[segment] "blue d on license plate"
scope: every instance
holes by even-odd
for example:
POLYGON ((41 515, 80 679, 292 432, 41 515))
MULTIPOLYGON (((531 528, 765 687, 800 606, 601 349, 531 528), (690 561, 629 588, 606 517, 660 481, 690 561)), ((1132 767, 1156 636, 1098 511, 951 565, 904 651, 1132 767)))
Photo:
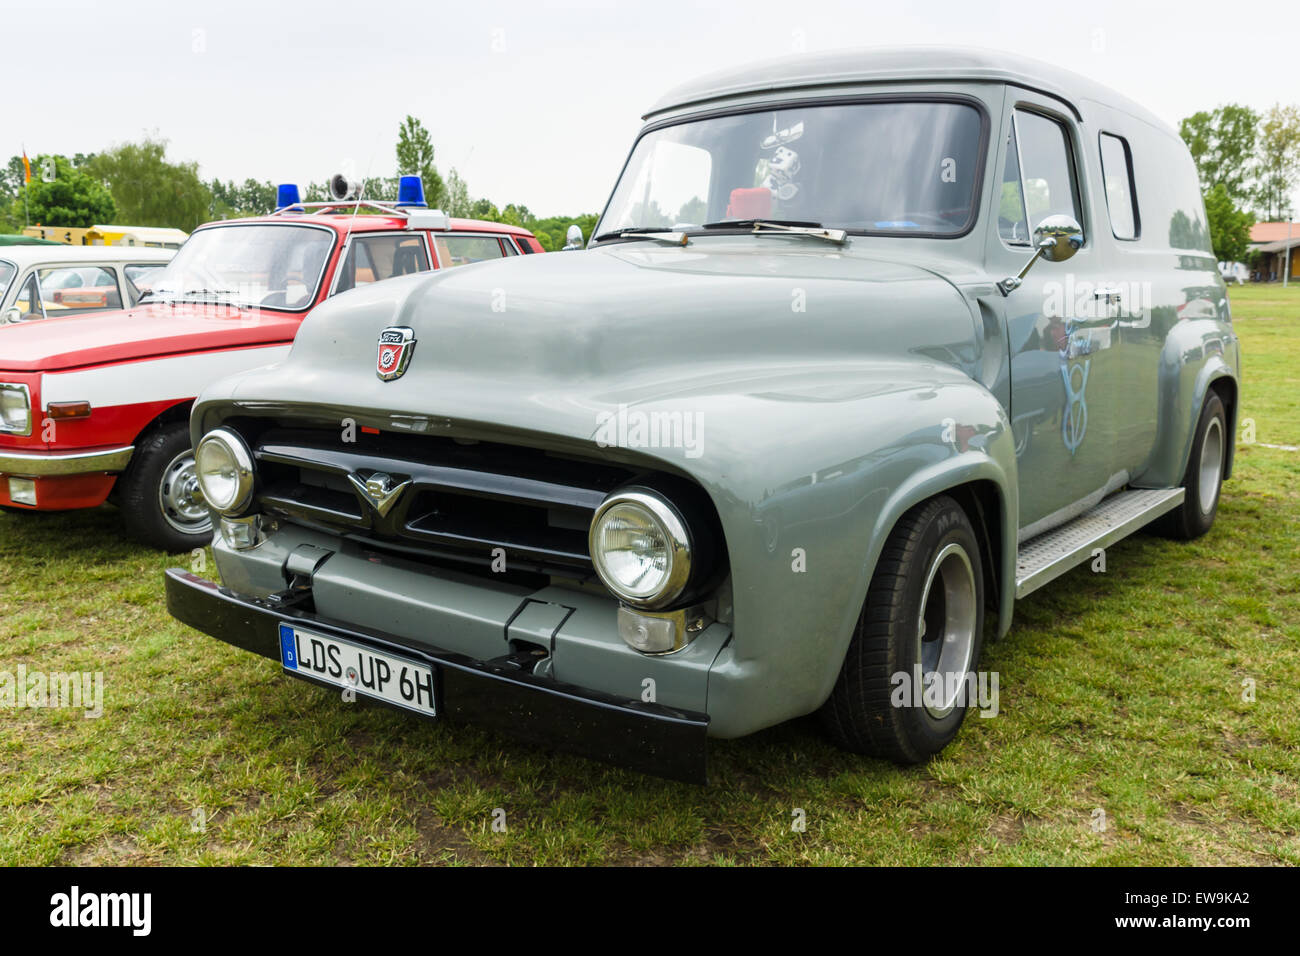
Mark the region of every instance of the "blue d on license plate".
POLYGON ((354 643, 280 623, 281 663, 287 672, 344 688, 352 688, 356 693, 428 716, 436 715, 434 672, 432 666, 354 643))

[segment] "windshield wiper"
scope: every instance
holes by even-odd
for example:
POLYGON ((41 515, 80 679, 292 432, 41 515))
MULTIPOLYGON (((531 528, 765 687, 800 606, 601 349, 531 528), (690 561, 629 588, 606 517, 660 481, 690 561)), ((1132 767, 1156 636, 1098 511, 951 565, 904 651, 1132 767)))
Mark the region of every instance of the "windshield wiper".
POLYGON ((745 228, 749 226, 751 233, 771 232, 796 235, 806 235, 838 243, 846 242, 847 230, 825 228, 820 223, 807 221, 760 219, 726 220, 704 224, 703 229, 745 228))
POLYGON ((200 298, 200 300, 217 299, 222 299, 233 305, 238 305, 238 290, 233 290, 190 289, 177 296, 178 299, 200 298))
POLYGON ((669 242, 680 245, 685 245, 689 241, 685 232, 664 230, 660 227, 630 227, 603 233, 595 237, 594 241, 599 242, 604 240, 617 238, 638 239, 650 239, 669 242))

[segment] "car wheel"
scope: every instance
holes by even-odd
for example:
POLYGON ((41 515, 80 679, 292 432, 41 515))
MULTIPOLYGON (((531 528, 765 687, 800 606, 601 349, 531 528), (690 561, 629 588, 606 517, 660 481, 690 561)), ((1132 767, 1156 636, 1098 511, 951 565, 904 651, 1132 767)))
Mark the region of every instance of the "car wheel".
POLYGON ((1229 440, 1225 407, 1217 394, 1211 391, 1204 402, 1188 464, 1181 486, 1186 492, 1181 506, 1158 519, 1157 530, 1169 537, 1180 540, 1194 539, 1208 532, 1216 517, 1229 440))
POLYGON ((984 586, 979 544, 966 512, 953 499, 943 495, 910 510, 892 531, 882 552, 837 682, 819 714, 830 736, 845 750, 916 764, 943 749, 957 733, 966 711, 981 648, 984 617, 984 586))
POLYGON ((121 481, 120 505, 128 531, 144 543, 175 553, 203 547, 210 543, 212 535, 211 516, 199 493, 188 427, 184 422, 154 430, 137 448, 129 469, 121 481))

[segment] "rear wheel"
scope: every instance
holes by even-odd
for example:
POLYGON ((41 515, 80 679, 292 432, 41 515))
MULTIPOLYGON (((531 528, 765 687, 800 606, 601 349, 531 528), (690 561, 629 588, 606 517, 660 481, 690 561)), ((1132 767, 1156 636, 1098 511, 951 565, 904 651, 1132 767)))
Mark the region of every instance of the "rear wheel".
POLYGON ((1181 486, 1185 491, 1184 501, 1180 507, 1158 519, 1157 530, 1172 538, 1183 540, 1194 539, 1208 532, 1216 517, 1228 448, 1227 416, 1223 403, 1217 394, 1211 391, 1204 402, 1188 464, 1181 486))
POLYGON ((145 438, 137 448, 129 469, 120 482, 120 505, 128 531, 143 542, 170 552, 182 552, 206 546, 212 538, 211 516, 198 491, 198 486, 188 427, 185 423, 176 423, 158 429, 145 438))
POLYGON ((978 539, 964 510, 951 498, 942 496, 911 509, 898 523, 885 545, 838 679, 819 716, 830 735, 843 748, 907 763, 921 762, 946 746, 957 733, 966 711, 982 644, 984 587, 978 539))

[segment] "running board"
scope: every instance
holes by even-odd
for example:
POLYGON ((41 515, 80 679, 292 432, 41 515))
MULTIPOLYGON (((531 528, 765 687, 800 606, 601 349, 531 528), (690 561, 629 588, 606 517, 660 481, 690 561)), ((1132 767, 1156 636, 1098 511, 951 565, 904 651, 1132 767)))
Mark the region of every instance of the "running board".
POLYGON ((1103 548, 1132 534, 1156 518, 1182 504, 1185 492, 1182 488, 1167 489, 1131 490, 1116 493, 1068 523, 1039 535, 1020 545, 1017 562, 1016 598, 1022 598, 1088 560, 1095 549, 1103 548))

